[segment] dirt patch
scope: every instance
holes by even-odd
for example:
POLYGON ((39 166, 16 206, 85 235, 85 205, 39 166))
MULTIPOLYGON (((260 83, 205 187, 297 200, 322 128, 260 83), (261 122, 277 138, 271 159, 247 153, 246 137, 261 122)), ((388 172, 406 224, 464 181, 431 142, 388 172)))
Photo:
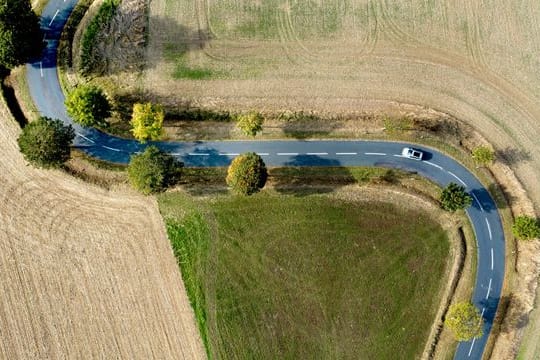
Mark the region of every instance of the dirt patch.
POLYGON ((18 125, 7 112, 4 102, 0 102, 0 265, 2 272, 0 306, 0 358, 140 358, 175 358, 204 359, 205 355, 187 296, 155 202, 152 198, 140 197, 123 187, 110 192, 83 182, 60 171, 46 171, 36 170, 26 164, 18 150, 16 139, 20 132, 18 125))

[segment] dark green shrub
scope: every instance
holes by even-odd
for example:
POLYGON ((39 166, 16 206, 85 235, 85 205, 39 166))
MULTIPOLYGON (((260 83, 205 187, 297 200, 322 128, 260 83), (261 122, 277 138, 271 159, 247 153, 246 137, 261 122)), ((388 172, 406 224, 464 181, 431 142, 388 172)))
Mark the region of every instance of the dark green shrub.
POLYGON ((267 179, 267 169, 261 157, 255 153, 251 152, 240 155, 234 159, 228 169, 226 180, 227 183, 235 193, 243 195, 250 195, 258 191, 264 187, 267 179))
POLYGON ((21 152, 26 160, 33 165, 37 167, 48 168, 54 168, 59 167, 70 158, 70 147, 74 137, 74 129, 70 126, 64 126, 63 121, 42 117, 24 127, 21 134, 18 139, 18 144, 21 152))
POLYGON ((146 195, 157 192, 163 191, 178 181, 182 164, 177 161, 170 155, 161 151, 156 146, 148 146, 142 154, 132 156, 128 168, 128 177, 130 182, 135 189, 146 195))

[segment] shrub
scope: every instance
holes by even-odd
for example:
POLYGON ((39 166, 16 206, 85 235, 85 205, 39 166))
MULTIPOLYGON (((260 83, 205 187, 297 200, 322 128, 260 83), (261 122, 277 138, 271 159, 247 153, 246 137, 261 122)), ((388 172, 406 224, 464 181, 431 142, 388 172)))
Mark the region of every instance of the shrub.
POLYGON ((164 113, 162 107, 159 105, 154 105, 150 103, 141 104, 140 102, 133 105, 133 112, 131 122, 133 135, 138 141, 145 142, 148 140, 159 140, 163 134, 163 127, 164 113))
POLYGON ((70 126, 66 126, 59 120, 42 117, 24 127, 21 134, 18 139, 18 144, 21 152, 26 160, 33 165, 37 167, 48 168, 54 168, 59 167, 69 159, 70 155, 70 146, 74 137, 74 129, 70 126))
POLYGON ((182 164, 175 160, 172 156, 161 151, 156 146, 148 146, 142 154, 132 156, 128 168, 128 178, 133 187, 142 193, 146 195, 157 192, 163 191, 178 181, 182 164))
POLYGON ((235 193, 243 195, 250 195, 258 191, 264 187, 267 179, 267 169, 261 157, 253 152, 240 155, 234 159, 228 169, 226 180, 227 183, 235 193))
POLYGON ((72 117, 74 121, 82 125, 91 127, 93 126, 106 127, 107 125, 106 119, 111 115, 111 106, 107 98, 101 89, 95 86, 89 85, 83 85, 78 87, 68 95, 65 102, 67 113, 72 117))
POLYGON ((464 209, 472 204, 472 197, 465 192, 465 188, 454 183, 450 183, 448 186, 443 189, 440 199, 441 206, 444 210, 451 211, 455 211, 460 209, 464 209))
POLYGON ((495 155, 493 151, 489 148, 485 146, 480 146, 475 148, 472 152, 472 156, 475 161, 478 165, 482 165, 485 166, 490 164, 494 161, 495 157, 495 155))
POLYGON ((451 330, 458 341, 468 341, 482 336, 483 332, 483 320, 477 308, 471 302, 460 302, 450 306, 444 322, 447 327, 451 330))
POLYGON ((101 59, 96 59, 94 46, 96 45, 96 40, 100 30, 102 28, 109 23, 115 14, 119 4, 119 0, 105 0, 98 11, 98 12, 90 22, 82 37, 80 55, 80 68, 79 70, 81 74, 86 75, 92 72, 96 64, 101 59))
POLYGON ((520 239, 528 240, 540 237, 540 225, 538 219, 524 215, 516 217, 515 221, 512 227, 512 231, 515 236, 520 239))
POLYGON ((260 113, 255 112, 251 112, 247 114, 238 115, 237 120, 237 126, 245 135, 254 136, 259 132, 262 131, 262 126, 264 119, 260 113))

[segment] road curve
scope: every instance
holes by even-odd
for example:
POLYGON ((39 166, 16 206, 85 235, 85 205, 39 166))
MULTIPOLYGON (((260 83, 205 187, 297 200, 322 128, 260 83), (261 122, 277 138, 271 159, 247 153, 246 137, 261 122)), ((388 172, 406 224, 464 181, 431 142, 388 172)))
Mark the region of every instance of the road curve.
MULTIPOLYGON (((258 152, 269 166, 380 166, 414 171, 443 186, 453 182, 463 185, 473 197, 473 205, 466 210, 475 232, 478 248, 478 263, 476 283, 472 300, 481 312, 484 319, 484 336, 471 342, 460 342, 454 359, 481 359, 492 325, 500 298, 504 278, 505 256, 504 234, 500 217, 493 199, 475 176, 455 160, 433 149, 420 148, 426 152, 426 161, 414 161, 400 156, 401 148, 409 144, 393 142, 369 141, 237 141, 217 142, 151 142, 179 159, 187 166, 226 166, 238 154, 248 151, 258 152)), ((76 132, 75 145, 93 157, 119 163, 128 163, 130 155, 141 151, 146 147, 133 140, 117 138, 90 128, 85 128, 73 123, 67 114, 64 105, 64 96, 60 86, 56 67, 57 57, 57 48, 61 32, 70 14, 78 0, 50 0, 42 13, 41 23, 47 45, 41 58, 27 65, 27 75, 31 95, 41 115, 59 119, 74 126, 76 132)))

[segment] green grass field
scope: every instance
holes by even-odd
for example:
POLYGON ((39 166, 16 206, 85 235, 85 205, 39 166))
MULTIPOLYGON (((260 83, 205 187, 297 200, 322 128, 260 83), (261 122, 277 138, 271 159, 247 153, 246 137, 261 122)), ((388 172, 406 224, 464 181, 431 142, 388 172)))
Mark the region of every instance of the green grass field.
POLYGON ((180 193, 169 193, 158 196, 160 209, 166 221, 169 236, 182 271, 182 275, 211 358, 242 359, 376 359, 415 358, 421 354, 439 301, 438 296, 449 250, 449 244, 445 232, 425 214, 397 209, 391 205, 376 203, 355 203, 339 200, 323 195, 295 196, 279 196, 264 192, 251 197, 216 196, 211 198, 193 197, 180 193))

